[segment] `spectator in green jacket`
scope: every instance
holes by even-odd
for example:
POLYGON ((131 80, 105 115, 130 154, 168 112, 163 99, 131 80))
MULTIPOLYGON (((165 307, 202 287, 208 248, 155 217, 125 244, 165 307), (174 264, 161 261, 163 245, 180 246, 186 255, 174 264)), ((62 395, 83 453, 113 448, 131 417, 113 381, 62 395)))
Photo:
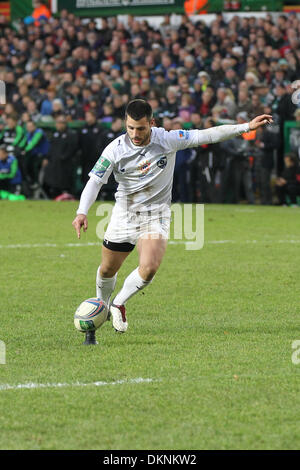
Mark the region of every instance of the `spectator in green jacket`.
POLYGON ((38 181, 38 176, 42 161, 48 153, 49 149, 49 143, 43 130, 37 127, 35 122, 32 120, 27 120, 25 128, 25 134, 18 147, 18 158, 21 163, 23 174, 27 182, 31 185, 36 185, 38 181))
POLYGON ((14 151, 14 147, 18 147, 24 136, 24 131, 22 126, 18 125, 18 121, 17 116, 9 116, 6 121, 6 125, 5 126, 0 133, 0 145, 3 144, 7 147, 9 151, 14 151))

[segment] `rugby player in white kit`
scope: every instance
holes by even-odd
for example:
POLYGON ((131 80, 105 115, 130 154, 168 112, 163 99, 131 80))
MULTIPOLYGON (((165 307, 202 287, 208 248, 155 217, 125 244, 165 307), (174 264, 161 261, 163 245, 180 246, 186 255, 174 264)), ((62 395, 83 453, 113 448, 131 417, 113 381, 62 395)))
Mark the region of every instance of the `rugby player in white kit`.
MULTIPOLYGON (((223 125, 203 130, 175 130, 167 131, 163 128, 154 127, 152 108, 145 100, 135 99, 127 105, 125 116, 126 133, 118 137, 107 146, 89 174, 90 178, 82 192, 76 218, 72 223, 79 239, 81 226, 85 232, 88 227, 87 215, 103 184, 107 182, 112 171, 118 186, 115 196, 116 201, 103 242, 101 264, 97 270, 96 283, 96 296, 110 303, 109 312, 112 318, 112 324, 116 331, 124 333, 128 327, 125 309, 125 304, 131 297, 151 283, 160 265, 166 249, 170 223, 171 194, 176 153, 179 150, 222 141, 238 136, 272 122, 272 116, 266 115, 258 116, 248 123, 236 125, 223 125), (116 282, 118 270, 137 244, 139 265, 126 279, 120 292, 110 301, 116 282)), ((94 332, 88 332, 86 344, 96 344, 94 332)))

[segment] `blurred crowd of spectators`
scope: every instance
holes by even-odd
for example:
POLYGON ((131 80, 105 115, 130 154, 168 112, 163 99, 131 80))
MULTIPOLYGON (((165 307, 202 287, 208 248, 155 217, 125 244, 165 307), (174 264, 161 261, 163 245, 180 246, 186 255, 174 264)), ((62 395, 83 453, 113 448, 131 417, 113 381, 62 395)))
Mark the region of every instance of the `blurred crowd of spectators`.
MULTIPOLYGON (((295 165, 292 183, 282 176, 287 169, 284 154, 284 121, 300 121, 300 109, 292 102, 293 82, 300 78, 300 20, 296 14, 281 15, 274 19, 269 13, 263 18, 234 16, 228 23, 219 13, 209 26, 199 19, 195 23, 183 15, 179 26, 173 27, 168 15, 157 29, 130 16, 126 25, 116 18, 102 19, 100 27, 95 20, 83 20, 64 10, 59 17, 32 24, 21 23, 15 28, 7 24, 4 18, 0 18, 0 79, 6 82, 7 104, 0 107, 0 189, 9 187, 6 169, 1 172, 4 160, 11 173, 8 157, 17 160, 9 182, 15 187, 23 180, 23 190, 31 197, 55 197, 67 192, 78 198, 89 171, 105 146, 123 131, 122 121, 126 104, 130 99, 144 98, 151 104, 157 124, 169 129, 184 128, 206 128, 222 123, 245 122, 262 113, 272 114, 276 123, 263 130, 247 134, 224 143, 178 152, 174 177, 173 200, 185 202, 221 202, 236 203, 243 199, 251 203, 271 204, 275 202, 284 203, 289 192, 288 185, 293 184, 292 202, 299 191, 298 159, 299 149, 295 147, 296 157, 290 156, 295 165), (83 124, 75 129, 69 124, 79 120, 83 124), (52 121, 56 128, 51 132, 45 129, 52 121), (272 175, 276 175, 276 192, 271 183, 272 175)), ((102 197, 112 197, 115 186, 113 180, 102 193, 102 197)))

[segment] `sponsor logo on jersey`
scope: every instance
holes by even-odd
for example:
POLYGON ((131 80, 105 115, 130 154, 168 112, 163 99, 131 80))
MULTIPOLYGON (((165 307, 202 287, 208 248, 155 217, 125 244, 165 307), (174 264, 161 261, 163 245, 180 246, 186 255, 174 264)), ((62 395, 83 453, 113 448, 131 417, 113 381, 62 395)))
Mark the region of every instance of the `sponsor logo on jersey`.
POLYGON ((139 171, 143 174, 140 176, 143 176, 147 174, 149 172, 150 168, 150 162, 147 160, 143 161, 139 166, 139 171))
POLYGON ((188 140, 189 138, 189 132, 184 130, 180 130, 178 131, 179 139, 183 139, 188 140))
POLYGON ((166 167, 167 163, 167 157, 165 156, 161 157, 157 162, 157 166, 162 169, 164 169, 166 167))
POLYGON ((92 174, 93 173, 100 178, 102 178, 107 170, 111 164, 111 162, 107 159, 105 157, 101 156, 95 165, 92 170, 92 174))

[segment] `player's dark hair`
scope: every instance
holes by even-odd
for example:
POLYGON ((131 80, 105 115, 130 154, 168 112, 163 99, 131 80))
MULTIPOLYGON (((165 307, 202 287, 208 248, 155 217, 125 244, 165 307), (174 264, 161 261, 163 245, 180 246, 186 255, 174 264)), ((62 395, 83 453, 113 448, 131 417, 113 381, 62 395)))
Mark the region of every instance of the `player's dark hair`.
POLYGON ((153 115, 152 108, 148 102, 142 99, 137 99, 130 101, 127 106, 125 112, 125 118, 126 120, 129 115, 133 120, 137 121, 143 118, 144 117, 146 117, 149 122, 152 119, 153 115))

